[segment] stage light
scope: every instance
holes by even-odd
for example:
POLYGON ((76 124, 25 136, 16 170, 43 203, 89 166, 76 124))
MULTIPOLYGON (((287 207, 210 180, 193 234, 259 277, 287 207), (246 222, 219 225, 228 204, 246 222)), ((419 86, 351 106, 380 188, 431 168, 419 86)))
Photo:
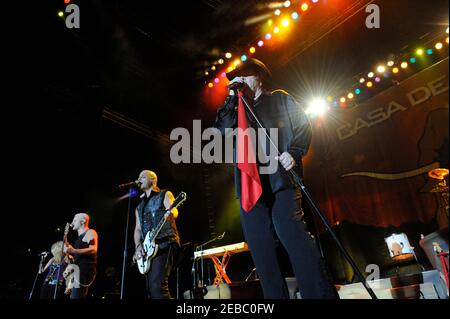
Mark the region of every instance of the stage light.
POLYGON ((230 65, 227 69, 227 71, 228 73, 234 70, 235 69, 231 66, 230 65))
POLYGON ((355 94, 359 95, 361 92, 362 91, 358 88, 356 89, 355 90, 355 94))
POLYGON ((408 63, 406 62, 402 62, 401 64, 401 68, 404 69, 406 69, 408 67, 408 63))
POLYGON ((415 59, 417 58, 411 57, 409 61, 411 61, 409 62, 413 64, 414 62, 415 64, 417 60, 415 59))
POLYGON ((213 83, 209 82, 211 83, 208 83, 208 87, 211 88, 214 86, 213 83))
POLYGON ((293 12, 291 15, 291 16, 293 20, 297 20, 299 18, 299 14, 297 12, 293 12))
POLYGON ((381 65, 377 67, 377 72, 380 73, 384 73, 386 71, 386 67, 382 65, 381 65))
POLYGON ((424 52, 423 49, 417 49, 416 51, 416 55, 420 55, 419 56, 423 55, 424 52))
POLYGON ((303 11, 307 11, 309 7, 307 3, 303 3, 301 6, 301 10, 303 11))
POLYGON ((250 53, 253 54, 256 52, 256 51, 255 47, 251 47, 249 50, 250 53))
POLYGON ((64 12, 63 11, 59 11, 58 14, 59 17, 63 17, 64 16, 64 12))
POLYGON ((394 67, 392 71, 394 74, 400 73, 399 72, 399 68, 398 67, 394 67))
POLYGON ((241 62, 241 60, 237 59, 236 59, 233 64, 234 67, 237 67, 241 62))
POLYGON ((345 97, 341 97, 340 100, 341 103, 345 103, 346 102, 346 98, 345 97))
POLYGON ((224 72, 222 72, 221 75, 221 77, 225 78, 226 77, 226 73, 224 72))
POLYGON ((449 27, 446 28, 446 33, 449 34, 449 27))
POLYGON ((374 72, 369 72, 367 76, 370 78, 373 78, 375 76, 374 72))
POLYGON ((376 77, 375 80, 375 82, 379 83, 380 81, 381 83, 381 78, 380 77, 376 77))
POLYGON ((347 97, 349 98, 347 99, 353 99, 354 98, 354 94, 352 93, 348 93, 347 97))
POLYGON ((312 0, 312 3, 318 3, 319 0, 312 0))
POLYGON ((246 60, 247 62, 247 56, 246 55, 242 55, 241 57, 241 61, 245 62, 246 60))
POLYGON ((365 78, 361 77, 363 78, 360 78, 359 82, 362 83, 366 82, 365 81, 365 78))
POLYGON ((215 71, 216 69, 215 65, 214 67, 213 65, 211 68, 212 71, 215 71))
POLYGON ((228 52, 225 54, 225 56, 227 59, 231 59, 232 58, 232 54, 228 52))
POLYGON ((269 19, 268 21, 268 25, 271 26, 272 26, 273 22, 273 20, 269 19))
POLYGON ((332 96, 328 96, 327 99, 328 102, 332 102, 333 101, 333 97, 332 96))
POLYGON ((279 16, 281 14, 281 10, 277 9, 276 9, 274 13, 275 15, 279 16))
POLYGON ((261 39, 259 42, 258 40, 258 46, 261 47, 265 44, 264 43, 261 39))
POLYGON ((427 55, 429 55, 433 54, 433 50, 431 49, 427 49, 426 51, 427 55))
POLYGON ((394 61, 390 60, 392 61, 388 61, 387 64, 388 67, 392 67, 394 65, 394 61))
POLYGON ((307 108, 305 111, 306 114, 317 115, 321 115, 325 113, 327 109, 327 105, 326 101, 322 98, 315 98, 309 103, 307 108))
POLYGON ((214 81, 217 85, 220 81, 219 78, 215 78, 214 81))
POLYGON ((70 0, 64 0, 65 5, 66 4, 68 4, 72 1, 70 0))
POLYGON ((436 43, 435 47, 438 51, 439 50, 443 48, 443 44, 439 42, 437 43, 436 43))
POLYGON ((288 18, 284 18, 282 21, 282 23, 281 23, 283 27, 287 27, 289 24, 289 19, 288 18))
POLYGON ((276 35, 277 34, 280 32, 280 28, 279 27, 275 27, 273 31, 276 35))
POLYGON ((373 82, 369 81, 366 83, 366 86, 369 88, 373 87, 373 82))
POLYGON ((219 59, 218 62, 219 64, 223 64, 224 62, 224 60, 223 59, 219 59))
POLYGON ((273 36, 269 33, 268 32, 265 36, 266 41, 267 40, 270 40, 272 37, 273 36))
POLYGON ((291 1, 285 1, 284 3, 284 7, 288 8, 289 7, 291 6, 291 1))
POLYGON ((449 37, 447 37, 445 41, 446 41, 447 44, 449 44, 449 37))
POLYGON ((207 72, 206 70, 204 74, 206 75, 204 76, 206 76, 210 75, 209 74, 208 70, 207 72))

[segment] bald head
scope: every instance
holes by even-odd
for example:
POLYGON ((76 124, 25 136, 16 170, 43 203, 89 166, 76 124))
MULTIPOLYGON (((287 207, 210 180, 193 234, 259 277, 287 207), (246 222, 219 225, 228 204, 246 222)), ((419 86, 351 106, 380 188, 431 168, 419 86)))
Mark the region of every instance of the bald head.
POLYGON ((89 223, 90 217, 85 213, 79 213, 75 215, 71 225, 74 230, 83 229, 89 227, 89 223))

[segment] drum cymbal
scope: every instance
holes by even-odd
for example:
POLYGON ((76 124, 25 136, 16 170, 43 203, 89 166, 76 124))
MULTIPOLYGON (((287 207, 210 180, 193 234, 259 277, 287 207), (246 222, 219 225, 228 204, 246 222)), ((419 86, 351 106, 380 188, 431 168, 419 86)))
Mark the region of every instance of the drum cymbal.
POLYGON ((449 191, 449 187, 447 186, 437 186, 433 188, 428 192, 446 193, 450 192, 449 191))
POLYGON ((444 168, 436 168, 438 169, 434 169, 428 172, 428 176, 431 178, 441 180, 445 178, 449 173, 449 170, 444 168))

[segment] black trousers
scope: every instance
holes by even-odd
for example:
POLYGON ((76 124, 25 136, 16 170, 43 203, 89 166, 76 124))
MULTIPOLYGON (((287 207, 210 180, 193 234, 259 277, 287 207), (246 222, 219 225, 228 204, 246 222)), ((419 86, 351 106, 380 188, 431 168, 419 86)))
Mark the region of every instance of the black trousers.
POLYGON ((171 271, 173 266, 174 254, 176 250, 176 244, 168 244, 170 245, 165 245, 166 247, 159 249, 156 256, 152 260, 151 268, 149 272, 146 276, 147 296, 150 299, 172 299, 169 289, 169 279, 171 271))
POLYGON ((241 219, 245 238, 248 244, 258 274, 265 298, 272 299, 288 299, 289 295, 285 280, 281 272, 277 256, 277 244, 279 239, 287 252, 298 284, 301 297, 305 299, 333 299, 338 298, 334 285, 330 282, 318 249, 314 240, 307 231, 303 218, 303 211, 301 207, 301 192, 297 189, 292 188, 273 193, 264 190, 263 195, 255 206, 250 212, 246 212, 241 209, 241 219))
POLYGON ((90 290, 95 279, 96 275, 96 269, 97 265, 90 263, 82 263, 78 265, 80 270, 80 276, 79 280, 80 286, 79 288, 72 288, 70 298, 75 300, 80 299, 88 299, 89 297, 90 290))

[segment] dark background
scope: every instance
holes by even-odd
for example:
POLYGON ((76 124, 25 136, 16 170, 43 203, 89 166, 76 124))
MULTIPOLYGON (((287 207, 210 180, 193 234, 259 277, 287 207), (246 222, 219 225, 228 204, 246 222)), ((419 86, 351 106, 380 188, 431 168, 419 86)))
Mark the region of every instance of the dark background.
MULTIPOLYGON (((242 1, 209 0, 160 2, 140 1, 72 1, 81 7, 81 26, 80 30, 68 30, 56 12, 64 8, 64 1, 48 1, 8 4, 3 11, 3 75, 2 124, 5 194, 3 198, 5 222, 3 246, 5 261, 1 264, 5 275, 0 278, 0 298, 26 298, 32 285, 39 259, 34 254, 49 249, 51 244, 62 237, 61 231, 76 212, 87 211, 92 215, 92 226, 99 232, 99 255, 98 276, 94 291, 96 298, 115 291, 121 270, 127 200, 117 200, 125 193, 115 188, 120 183, 134 180, 142 169, 152 169, 159 175, 160 187, 171 189, 175 195, 182 190, 188 192, 188 200, 180 210, 178 225, 185 251, 180 263, 181 292, 190 289, 193 245, 202 243, 226 231, 226 237, 215 245, 222 245, 243 241, 238 214, 238 205, 234 197, 232 169, 229 165, 171 164, 169 157, 171 143, 168 137, 173 127, 190 127, 193 119, 201 119, 203 128, 210 126, 220 105, 205 99, 205 85, 210 79, 203 76, 206 67, 226 51, 240 51, 257 38, 257 26, 243 26, 242 21, 259 14, 256 0, 242 1), (117 112, 141 124, 136 132, 105 117, 105 111, 117 112), (106 269, 117 275, 106 276, 106 269)), ((366 14, 360 8, 371 1, 329 1, 322 1, 306 16, 294 37, 277 50, 267 50, 255 56, 264 60, 274 72, 276 85, 288 89, 302 104, 312 95, 325 91, 335 95, 356 83, 359 74, 395 54, 410 50, 427 33, 441 30, 448 21, 448 0, 421 1, 417 0, 375 1, 381 8, 382 29, 369 31, 364 25, 366 14)), ((232 258, 228 274, 235 280, 243 280, 254 267, 247 252, 232 258)), ((143 283, 134 267, 128 270, 127 295, 134 298, 143 298, 143 283)), ((130 231, 135 227, 132 218, 130 231)))

